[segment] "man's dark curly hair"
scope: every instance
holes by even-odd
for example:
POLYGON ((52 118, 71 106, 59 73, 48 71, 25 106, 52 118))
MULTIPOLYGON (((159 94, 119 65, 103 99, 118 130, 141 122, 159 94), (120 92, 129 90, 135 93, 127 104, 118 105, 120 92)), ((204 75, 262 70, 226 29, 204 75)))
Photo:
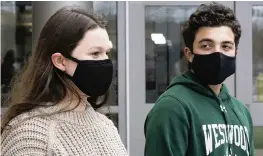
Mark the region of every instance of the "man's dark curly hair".
POLYGON ((234 34, 235 38, 235 44, 237 48, 241 34, 241 27, 233 11, 228 7, 218 3, 214 2, 213 2, 209 4, 204 4, 200 5, 198 9, 192 14, 191 15, 189 19, 185 24, 182 31, 183 36, 186 47, 190 48, 191 52, 193 49, 193 43, 195 39, 195 36, 200 27, 212 27, 227 26, 231 28, 234 34))

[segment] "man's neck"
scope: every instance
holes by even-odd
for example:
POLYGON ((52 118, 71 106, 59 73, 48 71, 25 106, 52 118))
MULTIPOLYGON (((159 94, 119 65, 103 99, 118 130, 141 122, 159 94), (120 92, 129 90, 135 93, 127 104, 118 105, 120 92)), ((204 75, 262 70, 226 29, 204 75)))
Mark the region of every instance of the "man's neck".
POLYGON ((209 86, 214 92, 217 96, 219 95, 222 85, 223 84, 220 84, 216 85, 209 85, 209 86))

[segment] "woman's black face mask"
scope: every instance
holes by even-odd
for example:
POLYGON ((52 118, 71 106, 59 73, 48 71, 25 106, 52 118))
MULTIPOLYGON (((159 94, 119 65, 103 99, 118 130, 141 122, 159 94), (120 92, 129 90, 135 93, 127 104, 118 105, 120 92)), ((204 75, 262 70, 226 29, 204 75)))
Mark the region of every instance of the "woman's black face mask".
POLYGON ((102 60, 79 60, 71 56, 68 58, 77 63, 77 66, 73 76, 68 76, 73 82, 82 92, 91 97, 97 97, 105 94, 110 86, 112 81, 113 71, 113 65, 111 60, 110 59, 102 60))

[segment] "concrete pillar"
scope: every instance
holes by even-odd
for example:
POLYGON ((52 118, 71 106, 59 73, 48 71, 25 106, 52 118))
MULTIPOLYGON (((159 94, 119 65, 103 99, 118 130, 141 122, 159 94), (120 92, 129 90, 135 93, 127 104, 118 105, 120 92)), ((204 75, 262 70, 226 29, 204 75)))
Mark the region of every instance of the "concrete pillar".
POLYGON ((33 49, 34 49, 36 42, 43 27, 46 22, 56 11, 65 6, 70 6, 75 5, 79 6, 83 9, 86 9, 93 8, 93 2, 91 1, 33 1, 32 4, 32 11, 33 15, 32 24, 33 30, 32 28, 33 49))

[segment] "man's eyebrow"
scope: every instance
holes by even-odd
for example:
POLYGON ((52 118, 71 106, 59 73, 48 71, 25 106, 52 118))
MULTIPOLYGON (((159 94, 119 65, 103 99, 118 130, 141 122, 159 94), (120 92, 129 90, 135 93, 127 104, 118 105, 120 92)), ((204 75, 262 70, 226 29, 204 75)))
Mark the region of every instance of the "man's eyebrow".
POLYGON ((199 43, 199 44, 203 42, 213 42, 213 40, 208 38, 204 38, 200 40, 199 43))
POLYGON ((228 44, 235 45, 235 43, 231 41, 225 41, 221 42, 224 44, 228 44))

